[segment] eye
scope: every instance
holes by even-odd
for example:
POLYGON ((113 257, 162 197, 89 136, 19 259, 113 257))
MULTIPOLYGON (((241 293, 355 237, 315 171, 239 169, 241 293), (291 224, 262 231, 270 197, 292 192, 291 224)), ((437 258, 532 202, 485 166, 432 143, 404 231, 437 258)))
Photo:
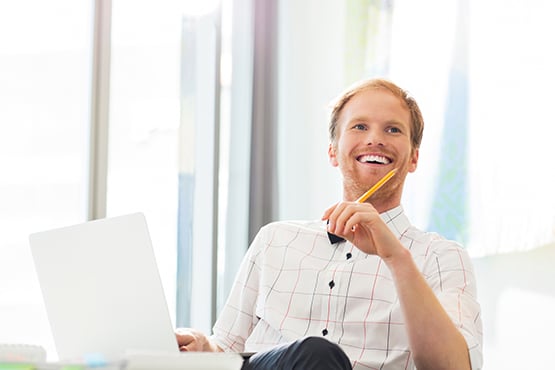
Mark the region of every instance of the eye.
POLYGON ((361 123, 357 123, 359 124, 355 124, 353 127, 354 130, 359 130, 363 131, 366 130, 366 125, 361 123))
POLYGON ((393 126, 386 128, 386 132, 391 133, 400 133, 402 132, 400 128, 393 126))

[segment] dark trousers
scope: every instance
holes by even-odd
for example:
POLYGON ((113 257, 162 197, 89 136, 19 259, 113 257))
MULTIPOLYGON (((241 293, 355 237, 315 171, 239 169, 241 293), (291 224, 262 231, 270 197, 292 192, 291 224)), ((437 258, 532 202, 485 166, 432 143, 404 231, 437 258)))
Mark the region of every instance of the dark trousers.
POLYGON ((275 347, 267 351, 259 352, 245 361, 241 370, 351 370, 352 368, 350 361, 344 352, 338 345, 320 337, 308 337, 294 341, 291 343, 275 347))

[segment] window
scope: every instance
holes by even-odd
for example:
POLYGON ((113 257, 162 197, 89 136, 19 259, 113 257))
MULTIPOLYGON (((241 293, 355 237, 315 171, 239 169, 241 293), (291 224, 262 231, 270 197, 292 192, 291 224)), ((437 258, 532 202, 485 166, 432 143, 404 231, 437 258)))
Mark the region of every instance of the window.
MULTIPOLYGON (((139 211, 146 215, 171 315, 176 320, 176 282, 179 208, 180 194, 180 171, 189 157, 188 144, 194 142, 198 168, 206 168, 207 153, 212 153, 214 166, 209 172, 196 171, 196 225, 197 244, 202 245, 202 235, 216 238, 212 223, 203 234, 204 216, 217 220, 217 210, 207 216, 202 215, 202 210, 213 210, 210 197, 216 192, 207 188, 217 176, 217 116, 219 100, 219 47, 220 31, 218 2, 201 1, 99 1, 87 3, 61 0, 46 2, 28 1, 0 5, 0 94, 3 102, 0 111, 0 163, 3 173, 0 191, 2 236, 0 243, 0 342, 41 343, 50 355, 54 353, 52 340, 26 238, 31 232, 83 222, 89 213, 89 188, 91 115, 93 56, 93 23, 95 6, 109 6, 111 16, 111 46, 100 45, 111 52, 109 88, 100 92, 108 103, 108 132, 101 145, 107 149, 106 193, 94 201, 106 201, 97 217, 112 216, 139 211), (205 121, 195 122, 197 137, 182 137, 185 111, 182 103, 185 89, 193 90, 201 103, 196 114, 205 121), (201 49, 193 49, 194 54, 184 54, 187 22, 197 24, 201 49), (193 64, 205 68, 196 81, 186 80, 186 66, 193 64), (212 112, 211 122, 205 112, 212 112), (213 130, 206 130, 209 121, 213 130)), ((194 290, 214 295, 208 300, 215 305, 215 293, 201 285, 216 267, 210 256, 211 267, 196 277, 201 283, 194 290)), ((203 319, 209 331, 213 314, 203 319)), ((202 260, 205 252, 199 247, 195 258, 202 260)))
POLYGON ((51 351, 52 339, 42 304, 42 298, 35 274, 27 238, 31 232, 82 222, 87 218, 88 164, 92 39, 92 3, 61 0, 45 2, 38 0, 0 2, 0 151, 0 167, 2 174, 0 185, 0 295, 0 342, 41 343, 51 351))

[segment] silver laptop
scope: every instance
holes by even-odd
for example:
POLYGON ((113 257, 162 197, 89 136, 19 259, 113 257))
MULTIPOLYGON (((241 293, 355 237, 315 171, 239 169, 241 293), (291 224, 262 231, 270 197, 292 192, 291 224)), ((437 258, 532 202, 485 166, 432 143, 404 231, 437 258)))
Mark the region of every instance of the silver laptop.
POLYGON ((59 360, 73 360, 100 355, 107 359, 120 358, 128 351, 162 351, 175 354, 179 352, 145 218, 140 212, 128 215, 92 221, 77 225, 31 234, 30 245, 59 360))

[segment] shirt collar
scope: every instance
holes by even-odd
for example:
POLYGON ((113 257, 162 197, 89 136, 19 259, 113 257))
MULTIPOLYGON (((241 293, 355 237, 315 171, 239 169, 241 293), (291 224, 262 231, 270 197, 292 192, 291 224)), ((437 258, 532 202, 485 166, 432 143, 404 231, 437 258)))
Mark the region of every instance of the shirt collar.
POLYGON ((403 207, 400 205, 391 209, 380 214, 380 216, 384 222, 385 222, 396 237, 399 238, 404 234, 411 225, 409 220, 404 211, 403 207))

